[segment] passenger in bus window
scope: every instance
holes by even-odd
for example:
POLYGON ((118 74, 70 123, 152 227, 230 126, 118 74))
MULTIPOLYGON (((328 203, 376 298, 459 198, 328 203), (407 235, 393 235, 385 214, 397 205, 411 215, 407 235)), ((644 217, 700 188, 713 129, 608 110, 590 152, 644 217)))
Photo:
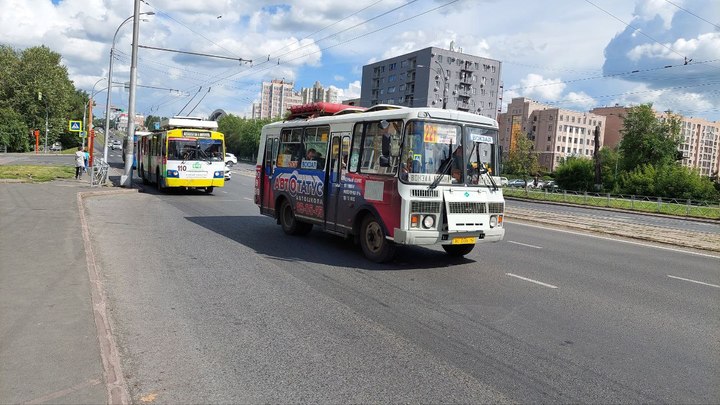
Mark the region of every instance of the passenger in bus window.
POLYGON ((307 150, 305 158, 307 160, 316 160, 317 158, 317 153, 315 149, 313 148, 311 148, 307 150))

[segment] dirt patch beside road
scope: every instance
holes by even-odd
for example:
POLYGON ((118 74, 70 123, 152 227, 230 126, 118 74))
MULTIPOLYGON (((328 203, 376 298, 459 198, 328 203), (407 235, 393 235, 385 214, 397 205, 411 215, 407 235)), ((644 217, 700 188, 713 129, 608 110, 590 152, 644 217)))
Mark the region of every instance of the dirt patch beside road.
POLYGON ((711 233, 697 232, 644 225, 632 224, 622 221, 616 221, 606 218, 581 217, 573 215, 553 214, 549 217, 545 211, 521 208, 507 208, 506 213, 507 219, 511 221, 540 223, 570 229, 613 235, 626 238, 664 244, 715 252, 720 252, 720 236, 711 233))

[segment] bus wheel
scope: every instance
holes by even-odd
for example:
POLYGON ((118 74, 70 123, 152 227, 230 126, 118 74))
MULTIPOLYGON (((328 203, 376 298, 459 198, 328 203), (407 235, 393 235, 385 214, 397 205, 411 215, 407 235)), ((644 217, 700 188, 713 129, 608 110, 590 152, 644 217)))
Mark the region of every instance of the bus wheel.
POLYGON ((395 243, 386 239, 386 236, 381 225, 373 215, 367 215, 363 220, 361 227, 361 232, 360 239, 362 250, 366 257, 372 261, 379 263, 390 261, 394 256, 396 248, 395 243))
POLYGON ((471 252, 475 246, 474 244, 463 244, 461 245, 442 245, 443 249, 445 250, 448 255, 460 257, 465 255, 471 252))
POLYGON ((288 200, 284 200, 281 205, 279 213, 281 226, 284 232, 289 235, 307 235, 312 229, 313 224, 298 221, 288 200))
POLYGON ((214 189, 214 187, 212 186, 208 187, 205 188, 205 193, 208 194, 212 194, 214 189))

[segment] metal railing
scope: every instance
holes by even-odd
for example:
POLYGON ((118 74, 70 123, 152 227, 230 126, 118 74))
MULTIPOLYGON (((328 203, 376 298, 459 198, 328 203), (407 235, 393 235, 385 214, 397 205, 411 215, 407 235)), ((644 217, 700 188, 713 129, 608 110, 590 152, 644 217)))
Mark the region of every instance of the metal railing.
POLYGON ((91 187, 102 186, 106 183, 108 176, 109 167, 108 163, 99 157, 95 157, 93 162, 91 180, 91 187))
POLYGON ((504 187, 504 195, 546 201, 559 202, 597 207, 612 208, 680 216, 715 219, 720 219, 720 203, 716 202, 696 201, 689 199, 655 197, 604 193, 583 192, 564 190, 547 190, 527 188, 512 188, 504 187))

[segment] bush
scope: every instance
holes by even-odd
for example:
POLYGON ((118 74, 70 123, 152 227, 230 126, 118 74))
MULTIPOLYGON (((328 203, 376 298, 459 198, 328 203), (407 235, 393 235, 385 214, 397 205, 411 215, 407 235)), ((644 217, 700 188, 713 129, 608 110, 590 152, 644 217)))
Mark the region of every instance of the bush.
POLYGON ((559 166, 555 173, 555 179, 557 184, 561 189, 581 191, 588 191, 593 190, 594 184, 594 168, 593 161, 588 159, 571 157, 559 166))
POLYGON ((657 168, 649 164, 645 164, 628 173, 623 173, 620 180, 622 192, 629 194, 651 196, 709 201, 716 201, 720 197, 711 180, 698 174, 696 170, 675 164, 667 165, 657 168))

